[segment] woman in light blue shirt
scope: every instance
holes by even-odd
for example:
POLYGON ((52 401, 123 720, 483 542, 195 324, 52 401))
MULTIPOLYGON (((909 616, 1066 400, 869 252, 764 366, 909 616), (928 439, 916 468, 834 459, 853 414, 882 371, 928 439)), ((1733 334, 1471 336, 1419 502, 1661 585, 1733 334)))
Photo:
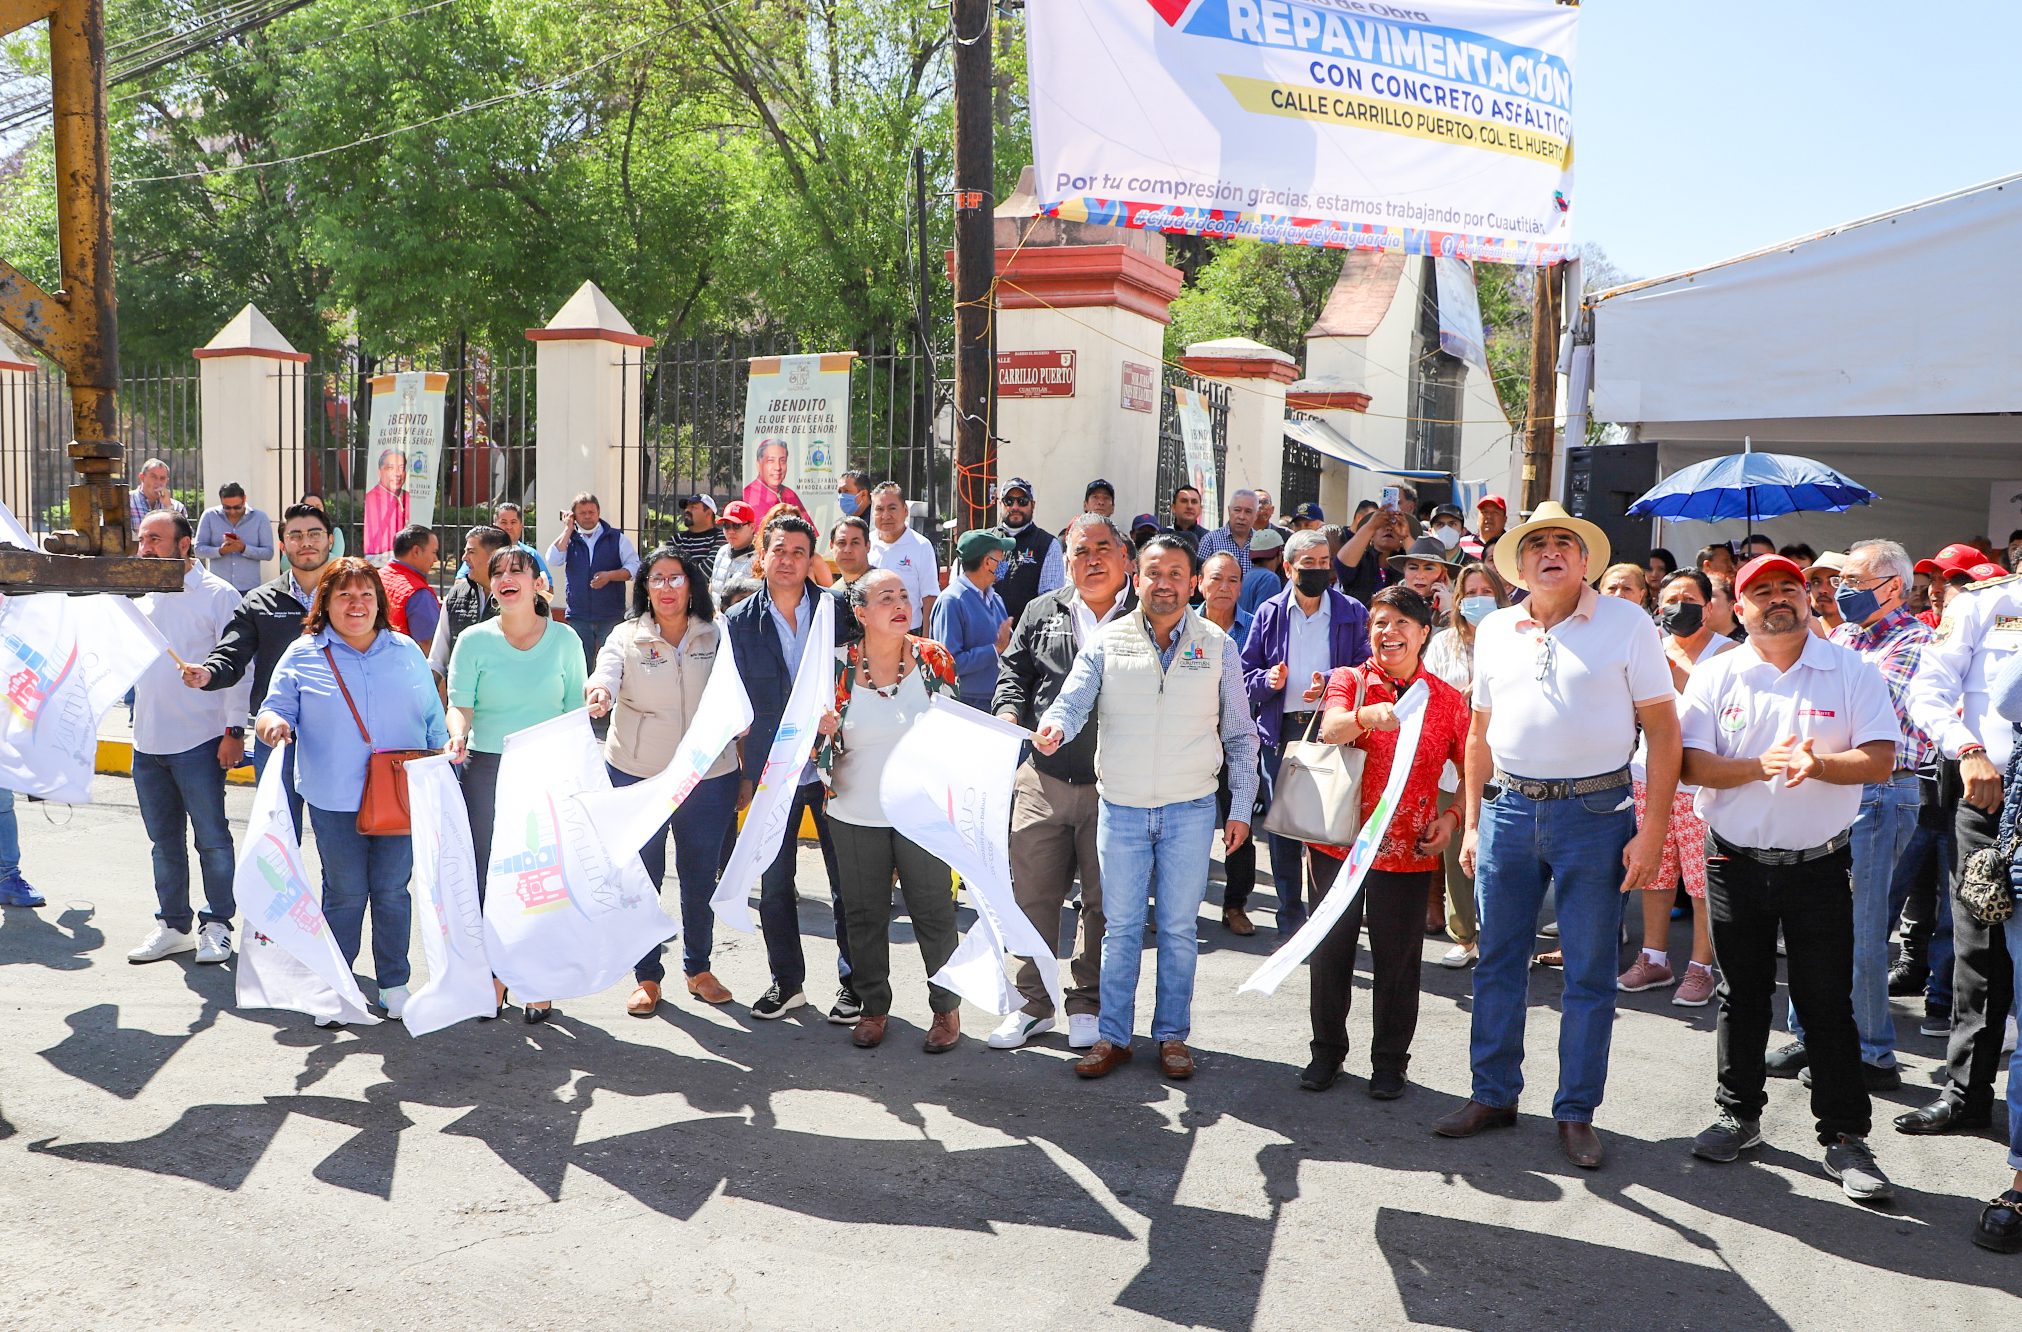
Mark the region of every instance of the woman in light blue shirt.
POLYGON ((370 754, 376 750, 437 749, 448 741, 444 712, 425 656, 413 641, 390 628, 387 596, 374 568, 362 558, 334 560, 316 588, 302 637, 290 645, 277 664, 254 730, 268 746, 295 739, 302 747, 296 767, 298 790, 306 803, 322 863, 323 912, 347 965, 357 958, 366 907, 371 905, 375 968, 380 1000, 390 1018, 400 1019, 408 993, 412 843, 407 835, 363 835, 355 828, 370 754))

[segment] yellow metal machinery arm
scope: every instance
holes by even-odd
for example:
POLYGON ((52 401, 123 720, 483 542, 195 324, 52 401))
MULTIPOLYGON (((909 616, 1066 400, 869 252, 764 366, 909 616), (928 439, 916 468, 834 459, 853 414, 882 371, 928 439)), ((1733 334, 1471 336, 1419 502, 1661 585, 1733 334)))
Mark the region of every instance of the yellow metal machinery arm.
POLYGON ((48 19, 61 287, 52 294, 0 260, 0 321, 61 367, 67 378, 76 436, 67 449, 78 477, 68 490, 69 529, 48 537, 49 554, 0 550, 0 591, 174 588, 181 579, 173 561, 81 560, 64 556, 126 557, 133 549, 117 413, 118 356, 110 198, 103 0, 0 0, 0 35, 48 19))

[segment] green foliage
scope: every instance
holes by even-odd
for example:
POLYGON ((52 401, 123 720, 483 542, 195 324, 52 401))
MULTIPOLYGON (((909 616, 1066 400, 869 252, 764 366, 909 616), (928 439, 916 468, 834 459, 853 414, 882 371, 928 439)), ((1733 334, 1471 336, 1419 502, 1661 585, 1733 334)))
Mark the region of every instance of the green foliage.
POLYGON ((1245 240, 1229 240, 1204 242, 1205 259, 1193 272, 1192 280, 1172 304, 1173 321, 1166 329, 1165 346, 1167 358, 1175 360, 1193 343, 1228 337, 1247 337, 1303 360, 1305 334, 1318 317, 1342 269, 1342 252, 1245 240))

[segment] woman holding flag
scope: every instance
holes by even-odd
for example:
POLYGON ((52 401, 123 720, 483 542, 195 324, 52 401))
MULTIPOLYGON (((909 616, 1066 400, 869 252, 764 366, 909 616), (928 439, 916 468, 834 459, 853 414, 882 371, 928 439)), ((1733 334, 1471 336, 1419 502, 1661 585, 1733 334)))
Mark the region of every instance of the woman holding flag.
MULTIPOLYGON (((475 854, 477 883, 481 902, 490 868, 500 766, 507 735, 563 715, 580 706, 586 677, 581 640, 568 626, 538 612, 540 566, 525 548, 511 545, 494 553, 487 567, 499 616, 466 629, 456 640, 448 669, 448 741, 444 751, 462 767, 462 783, 475 854)), ((552 1014, 551 1003, 524 1003, 523 1018, 529 1025, 546 1021, 552 1014)), ((505 1004, 505 989, 495 981, 501 1014, 505 1004)))
MULTIPOLYGON (((886 761, 913 721, 925 714, 932 694, 960 697, 953 658, 941 643, 909 633, 913 610, 905 580, 894 571, 873 569, 850 587, 850 602, 864 638, 836 651, 835 709, 822 717, 816 761, 831 791, 827 810, 837 855, 838 881, 852 968, 849 981, 863 1007, 852 1031, 855 1046, 874 1048, 884 1039, 892 996, 889 972, 891 886, 895 870, 930 978, 954 955, 959 935, 950 867, 893 827, 882 806, 880 792, 886 761)), ((923 1048, 931 1054, 953 1050, 960 1037, 959 994, 929 982, 930 1006, 935 1014, 923 1048)))
MULTIPOLYGON (((722 642, 705 569, 696 568, 673 546, 664 546, 648 555, 633 588, 630 614, 606 640, 583 694, 592 717, 611 717, 603 755, 614 787, 630 786, 661 773, 672 762, 698 711, 722 642)), ((710 903, 721 848, 736 813, 740 771, 738 747, 734 742, 713 758, 682 802, 639 850, 640 859, 657 889, 666 876, 668 834, 671 828, 680 894, 684 973, 689 994, 709 1004, 728 1004, 733 995, 710 971, 714 916, 710 903)), ((636 988, 626 1008, 633 1017, 650 1017, 658 1007, 664 975, 664 945, 657 945, 635 967, 636 988)))
POLYGON ((411 909, 412 839, 406 835, 363 835, 355 826, 372 751, 436 749, 446 741, 445 717, 429 666, 414 641, 390 628, 388 597, 375 568, 361 557, 334 560, 320 578, 304 622, 304 635, 289 645, 277 662, 254 730, 266 746, 299 741, 296 786, 305 801, 322 862, 322 911, 347 966, 356 961, 367 904, 372 914, 375 971, 380 1002, 390 1019, 401 1019, 408 992, 411 909))
MULTIPOLYGON (((1336 669, 1323 696, 1322 741, 1359 747, 1367 757, 1359 791, 1363 821, 1369 820, 1391 777, 1399 735, 1396 705, 1414 684, 1422 683, 1429 692, 1418 742, 1402 792, 1357 897, 1310 956, 1311 1062, 1299 1077, 1302 1088, 1324 1090, 1338 1080, 1350 1046, 1346 1029, 1359 934, 1367 902, 1373 970, 1370 1096, 1387 1100, 1401 1096, 1418 1014, 1419 951, 1425 906, 1431 885, 1442 871, 1441 851, 1459 831, 1459 809, 1440 810, 1439 778, 1448 761, 1461 767, 1471 716, 1462 695, 1422 664, 1437 612, 1429 601, 1406 586, 1394 585, 1371 597, 1369 630, 1373 655, 1359 666, 1336 669)), ((1314 874, 1320 900, 1335 887, 1345 850, 1315 845, 1314 874)), ((1354 892, 1355 883, 1337 885, 1354 892)))

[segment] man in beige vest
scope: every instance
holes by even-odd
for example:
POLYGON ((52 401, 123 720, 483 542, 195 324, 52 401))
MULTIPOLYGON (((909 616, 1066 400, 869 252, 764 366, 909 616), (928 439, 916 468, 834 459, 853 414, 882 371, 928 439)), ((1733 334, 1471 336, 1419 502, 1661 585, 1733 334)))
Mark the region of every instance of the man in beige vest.
MULTIPOLYGON (((1187 1044, 1197 948, 1197 920, 1207 887, 1219 775, 1225 763, 1231 775, 1232 811, 1249 811, 1256 795, 1258 743, 1235 643, 1187 606, 1198 581, 1199 560, 1183 540, 1163 534, 1147 541, 1139 554, 1139 608, 1106 624, 1081 650, 1059 696, 1044 713, 1034 746, 1048 756, 1077 735, 1099 703, 1095 773, 1100 802, 1097 841, 1106 915, 1100 982, 1099 1040, 1075 1068, 1082 1078, 1099 1078, 1129 1060, 1149 894, 1156 900, 1158 971, 1152 1029, 1166 1077, 1189 1078, 1194 1066, 1187 1044)), ((1224 827, 1224 851, 1236 851, 1249 836, 1248 821, 1231 817, 1224 827)))

